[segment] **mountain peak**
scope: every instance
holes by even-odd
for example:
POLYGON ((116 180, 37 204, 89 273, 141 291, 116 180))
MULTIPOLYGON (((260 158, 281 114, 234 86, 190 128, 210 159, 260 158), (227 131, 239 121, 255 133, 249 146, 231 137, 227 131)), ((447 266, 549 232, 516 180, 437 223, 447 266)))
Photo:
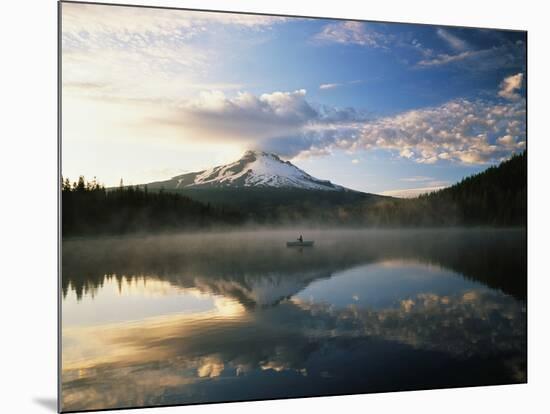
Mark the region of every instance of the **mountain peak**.
POLYGON ((263 157, 273 158, 275 160, 282 161, 280 162, 285 162, 276 154, 258 150, 247 150, 240 159, 246 159, 248 160, 253 158, 256 159, 263 157))
POLYGON ((173 177, 171 180, 155 184, 162 185, 166 188, 173 188, 177 189, 188 188, 216 187, 223 188, 291 188, 311 190, 344 191, 345 188, 334 184, 326 180, 321 180, 313 177, 290 162, 282 160, 277 154, 256 150, 247 150, 239 160, 225 165, 218 166, 205 170, 173 177))

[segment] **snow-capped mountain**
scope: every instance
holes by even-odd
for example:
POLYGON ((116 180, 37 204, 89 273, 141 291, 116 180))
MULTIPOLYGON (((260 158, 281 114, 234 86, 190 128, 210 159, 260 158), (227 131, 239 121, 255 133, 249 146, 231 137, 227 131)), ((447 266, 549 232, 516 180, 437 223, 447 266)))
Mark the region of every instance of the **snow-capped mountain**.
POLYGON ((232 163, 197 172, 180 175, 166 181, 153 183, 156 186, 161 186, 167 189, 178 189, 208 187, 219 188, 247 188, 251 187, 268 188, 291 188, 311 190, 343 191, 347 188, 333 184, 329 181, 314 178, 288 161, 284 161, 275 154, 258 151, 247 151, 240 159, 232 163))

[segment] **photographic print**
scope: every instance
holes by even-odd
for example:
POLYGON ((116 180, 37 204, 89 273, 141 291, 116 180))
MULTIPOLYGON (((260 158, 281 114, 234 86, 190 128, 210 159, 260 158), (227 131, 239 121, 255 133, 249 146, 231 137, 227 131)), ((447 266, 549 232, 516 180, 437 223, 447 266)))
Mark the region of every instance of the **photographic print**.
POLYGON ((68 2, 59 3, 60 116, 60 410, 66 412, 526 383, 527 379, 527 72, 526 63, 527 33, 523 31, 68 2))

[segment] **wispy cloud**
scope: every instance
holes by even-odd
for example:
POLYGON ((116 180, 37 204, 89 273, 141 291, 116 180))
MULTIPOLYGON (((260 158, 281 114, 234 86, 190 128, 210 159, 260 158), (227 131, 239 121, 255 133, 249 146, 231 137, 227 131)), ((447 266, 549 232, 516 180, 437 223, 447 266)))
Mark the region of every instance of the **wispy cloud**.
POLYGON ((525 64, 526 48, 523 42, 519 41, 515 43, 505 43, 501 45, 485 49, 479 49, 475 50, 471 49, 459 52, 454 54, 442 53, 433 54, 420 60, 416 64, 416 68, 426 68, 450 65, 454 65, 464 69, 475 71, 487 71, 506 68, 521 67, 525 64))
POLYGON ((200 12, 171 10, 154 8, 120 7, 109 5, 102 5, 78 3, 64 3, 63 8, 63 32, 79 32, 86 30, 97 32, 107 31, 121 34, 126 33, 129 41, 133 33, 145 32, 166 37, 176 36, 178 40, 203 33, 206 24, 232 25, 249 28, 268 28, 275 24, 289 20, 283 17, 240 14, 232 13, 200 12))
POLYGON ((436 32, 438 36, 442 39, 453 49, 457 51, 463 51, 469 49, 468 43, 444 28, 438 28, 436 32))
POLYGON ((473 51, 467 51, 457 54, 439 54, 432 58, 420 60, 417 65, 421 67, 425 67, 446 65, 451 63, 463 61, 472 58, 476 57, 480 53, 473 51))
POLYGON ((213 64, 219 60, 224 48, 204 47, 203 42, 207 42, 211 35, 226 30, 233 30, 233 39, 245 39, 248 32, 268 31, 275 25, 287 20, 277 17, 204 12, 198 12, 95 5, 89 4, 63 3, 62 8, 62 55, 64 92, 102 99, 178 99, 190 95, 189 91, 200 89, 235 89, 243 86, 232 83, 210 82, 207 75, 213 64))
POLYGON ((338 88, 343 86, 359 84, 365 82, 362 80, 354 80, 346 82, 325 83, 320 85, 319 88, 321 90, 326 90, 338 88))
POLYGON ((384 34, 372 28, 368 23, 355 21, 342 21, 344 22, 330 23, 324 26, 321 31, 314 36, 314 40, 324 43, 352 44, 376 48, 384 48, 388 47, 392 39, 391 35, 384 34))
POLYGON ((342 85, 341 83, 327 83, 325 84, 321 84, 319 87, 319 89, 323 90, 328 89, 333 89, 338 87, 342 85))
POLYGON ((411 177, 405 177, 400 179, 400 181, 409 182, 421 182, 430 181, 434 179, 433 177, 421 176, 415 176, 411 177))
POLYGON ((386 33, 376 28, 372 24, 361 22, 345 21, 347 22, 330 23, 326 25, 314 36, 314 40, 322 44, 339 43, 337 44, 357 45, 374 49, 381 49, 394 54, 402 62, 417 68, 433 68, 443 66, 454 65, 464 69, 481 71, 524 66, 526 51, 525 45, 522 41, 512 42, 502 38, 495 46, 487 48, 477 48, 459 36, 455 31, 445 28, 437 28, 434 35, 443 40, 447 47, 443 49, 439 48, 429 47, 408 32, 392 33, 386 33), (406 51, 416 51, 417 58, 401 59, 400 54, 406 51))

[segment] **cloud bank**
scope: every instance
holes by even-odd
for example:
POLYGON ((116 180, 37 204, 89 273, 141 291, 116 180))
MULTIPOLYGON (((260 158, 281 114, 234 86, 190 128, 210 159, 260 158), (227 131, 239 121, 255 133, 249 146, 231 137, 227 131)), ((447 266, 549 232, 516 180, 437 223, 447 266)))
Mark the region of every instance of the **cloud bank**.
MULTIPOLYGON (((328 154, 335 150, 354 152, 364 150, 385 150, 397 157, 420 163, 431 164, 441 161, 451 161, 466 164, 481 164, 497 162, 524 148, 526 144, 525 128, 526 116, 525 99, 515 99, 504 102, 485 100, 455 99, 438 106, 417 109, 378 118, 371 117, 352 108, 340 108, 316 105, 306 100, 306 90, 302 89, 291 92, 275 92, 258 96, 248 93, 238 93, 233 99, 220 92, 204 92, 196 99, 182 103, 169 119, 154 120, 160 122, 167 122, 193 133, 198 138, 206 140, 235 140, 248 147, 276 152, 289 158, 328 154)), ((510 93, 515 94, 514 81, 508 81, 505 88, 510 93)))

